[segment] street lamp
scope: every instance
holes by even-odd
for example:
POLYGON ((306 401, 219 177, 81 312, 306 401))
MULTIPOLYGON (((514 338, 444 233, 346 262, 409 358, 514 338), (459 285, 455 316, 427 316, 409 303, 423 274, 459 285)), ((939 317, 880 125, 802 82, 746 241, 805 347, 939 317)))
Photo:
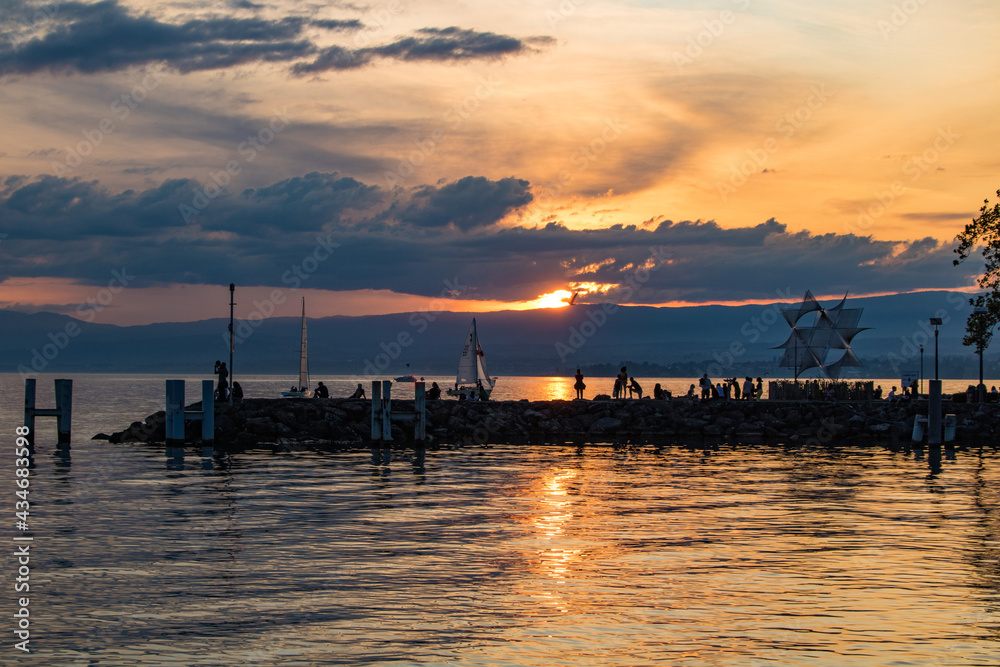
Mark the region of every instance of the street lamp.
POLYGON ((930 318, 930 324, 935 327, 935 380, 939 380, 938 351, 938 338, 939 332, 938 327, 943 324, 943 318, 930 318))

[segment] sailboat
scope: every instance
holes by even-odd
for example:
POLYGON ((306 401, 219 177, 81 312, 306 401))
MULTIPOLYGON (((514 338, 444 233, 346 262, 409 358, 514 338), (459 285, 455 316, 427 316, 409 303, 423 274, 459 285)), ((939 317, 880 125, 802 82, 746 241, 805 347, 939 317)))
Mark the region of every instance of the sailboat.
POLYGON ((473 319, 460 357, 458 371, 454 388, 449 388, 446 393, 451 396, 463 396, 469 399, 487 400, 495 386, 497 378, 491 378, 487 370, 484 353, 478 338, 476 320, 473 319))
POLYGON ((300 341, 300 357, 298 385, 291 388, 291 390, 281 392, 282 396, 288 398, 310 398, 312 395, 312 391, 309 387, 308 352, 307 347, 307 338, 304 296, 302 302, 301 330, 300 341))

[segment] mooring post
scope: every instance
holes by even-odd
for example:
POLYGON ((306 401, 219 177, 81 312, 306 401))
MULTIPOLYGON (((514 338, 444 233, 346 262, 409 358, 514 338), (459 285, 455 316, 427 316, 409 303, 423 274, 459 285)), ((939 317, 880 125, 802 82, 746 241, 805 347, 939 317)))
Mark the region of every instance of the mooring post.
POLYGON ((415 411, 414 424, 414 440, 419 441, 426 440, 426 406, 425 383, 421 381, 415 383, 415 390, 414 405, 415 411))
POLYGON ((32 378, 25 378, 25 397, 24 424, 28 429, 27 438, 30 444, 34 444, 35 426, 35 418, 41 416, 53 416, 57 418, 57 445, 69 445, 71 441, 72 395, 72 380, 66 379, 58 379, 54 380, 56 408, 38 408, 36 404, 36 380, 32 378))
POLYGON ((211 445, 214 441, 214 419, 215 403, 214 384, 212 380, 202 380, 202 438, 203 444, 211 445))
POLYGON ((166 404, 165 408, 166 414, 165 437, 169 455, 176 455, 170 450, 175 447, 182 447, 185 439, 185 418, 184 409, 185 393, 184 380, 166 380, 166 404))
POLYGON ((391 418, 391 388, 392 382, 389 380, 384 380, 382 383, 381 393, 382 397, 381 411, 382 427, 382 435, 381 439, 385 441, 392 441, 391 418))
POLYGON ((380 381, 372 381, 371 394, 371 441, 381 440, 381 404, 380 381))
POLYGON ((73 383, 72 379, 56 379, 55 382, 57 430, 57 444, 70 444, 71 440, 72 393, 72 387, 73 383))
POLYGON ((942 442, 943 431, 942 426, 942 381, 938 379, 929 381, 928 420, 928 445, 940 445, 942 442))
POLYGON ((32 445, 34 442, 35 426, 34 422, 35 414, 35 408, 36 380, 28 377, 25 381, 25 397, 24 420, 24 426, 28 428, 28 434, 25 436, 32 445))

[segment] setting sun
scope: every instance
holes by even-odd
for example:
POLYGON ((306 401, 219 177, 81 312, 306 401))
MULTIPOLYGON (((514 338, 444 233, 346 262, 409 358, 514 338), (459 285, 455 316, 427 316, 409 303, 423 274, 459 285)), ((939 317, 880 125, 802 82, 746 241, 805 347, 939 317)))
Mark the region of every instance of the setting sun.
POLYGON ((556 290, 556 291, 542 295, 533 301, 526 303, 531 308, 558 308, 568 306, 572 293, 566 290, 556 290))

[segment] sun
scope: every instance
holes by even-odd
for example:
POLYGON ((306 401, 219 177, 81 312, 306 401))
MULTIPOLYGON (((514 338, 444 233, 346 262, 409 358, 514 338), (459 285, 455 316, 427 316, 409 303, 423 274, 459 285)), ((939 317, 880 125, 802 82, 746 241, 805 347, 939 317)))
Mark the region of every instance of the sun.
POLYGON ((566 290, 557 290, 540 296, 534 300, 526 303, 531 309, 551 308, 559 308, 568 306, 570 297, 572 297, 572 293, 566 290))

